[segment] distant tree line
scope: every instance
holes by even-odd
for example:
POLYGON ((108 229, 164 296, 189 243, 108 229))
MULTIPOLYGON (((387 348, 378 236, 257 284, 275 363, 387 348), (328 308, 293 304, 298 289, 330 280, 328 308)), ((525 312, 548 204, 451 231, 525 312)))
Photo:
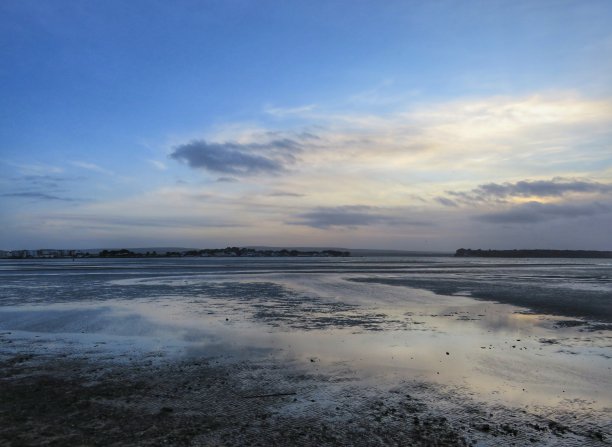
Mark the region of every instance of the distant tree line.
POLYGON ((350 252, 346 251, 333 250, 313 251, 304 251, 283 249, 279 250, 258 250, 251 248, 229 247, 222 249, 212 249, 190 250, 181 252, 175 251, 168 251, 164 253, 158 253, 155 251, 148 251, 144 254, 131 251, 126 249, 116 250, 101 250, 98 256, 102 258, 121 258, 144 257, 343 257, 350 256, 350 252))
POLYGON ((576 250, 557 250, 535 249, 494 250, 470 249, 459 248, 455 253, 455 257, 484 257, 507 258, 612 258, 612 251, 576 250))
POLYGON ((114 257, 112 258, 121 257, 134 257, 139 256, 138 254, 129 250, 125 249, 120 249, 122 250, 103 250, 99 253, 99 257, 105 258, 108 257, 114 257))

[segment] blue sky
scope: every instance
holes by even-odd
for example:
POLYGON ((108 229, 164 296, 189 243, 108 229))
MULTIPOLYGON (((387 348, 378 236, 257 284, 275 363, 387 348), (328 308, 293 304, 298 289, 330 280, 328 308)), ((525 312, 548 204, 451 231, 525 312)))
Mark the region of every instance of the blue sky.
POLYGON ((0 3, 0 239, 0 248, 161 246, 292 245, 451 250, 461 247, 612 249, 612 27, 612 4, 608 1, 292 1, 6 1, 0 3))

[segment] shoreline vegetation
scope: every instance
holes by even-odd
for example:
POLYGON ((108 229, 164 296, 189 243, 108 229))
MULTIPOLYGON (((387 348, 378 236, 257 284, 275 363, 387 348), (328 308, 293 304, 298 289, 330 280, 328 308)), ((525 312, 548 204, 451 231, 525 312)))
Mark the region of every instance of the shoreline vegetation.
POLYGON ((110 250, 106 249, 96 252, 73 250, 19 250, 0 253, 0 258, 9 259, 38 258, 157 258, 180 257, 347 257, 351 255, 350 251, 335 250, 331 249, 306 251, 291 249, 262 249, 231 247, 220 249, 208 249, 158 252, 157 250, 151 250, 144 252, 140 252, 124 249, 110 250))
POLYGON ((93 249, 83 250, 51 249, 0 251, 0 259, 97 258, 159 258, 182 257, 323 257, 376 256, 443 256, 466 257, 510 258, 612 258, 612 251, 584 250, 523 249, 500 250, 490 249, 470 249, 460 248, 453 253, 447 253, 371 250, 360 249, 351 251, 343 249, 329 248, 309 248, 243 247, 225 247, 227 248, 185 249, 174 248, 110 249, 93 249))
POLYGON ((454 257, 484 257, 507 258, 612 258, 612 251, 578 250, 561 250, 531 249, 497 250, 468 249, 460 248, 455 253, 454 257))

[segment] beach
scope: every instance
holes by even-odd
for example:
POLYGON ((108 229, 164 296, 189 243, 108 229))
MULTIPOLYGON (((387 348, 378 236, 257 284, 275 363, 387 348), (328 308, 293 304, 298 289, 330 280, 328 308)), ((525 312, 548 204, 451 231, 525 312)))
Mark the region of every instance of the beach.
POLYGON ((54 260, 1 261, 0 267, 0 359, 1 363, 0 441, 6 445, 589 445, 608 445, 612 440, 612 265, 604 260, 479 260, 443 258, 250 259, 54 260))

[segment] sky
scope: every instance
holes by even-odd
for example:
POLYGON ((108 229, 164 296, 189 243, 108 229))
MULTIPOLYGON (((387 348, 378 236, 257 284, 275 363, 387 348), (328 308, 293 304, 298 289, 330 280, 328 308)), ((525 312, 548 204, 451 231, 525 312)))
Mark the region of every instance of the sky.
POLYGON ((525 248, 612 250, 612 2, 608 0, 364 1, 178 0, 174 1, 2 0, 0 10, 0 249, 157 247, 304 246, 449 251, 464 248, 502 249, 525 248))

